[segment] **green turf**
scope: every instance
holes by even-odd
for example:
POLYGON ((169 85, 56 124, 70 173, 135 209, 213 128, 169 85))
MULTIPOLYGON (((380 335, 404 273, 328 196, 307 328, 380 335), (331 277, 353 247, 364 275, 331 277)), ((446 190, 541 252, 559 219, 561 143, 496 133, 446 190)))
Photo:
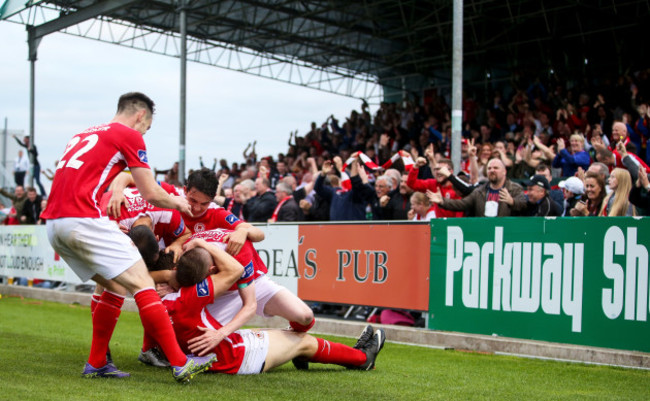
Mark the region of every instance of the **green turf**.
MULTIPOLYGON (((376 370, 368 372, 350 371, 332 365, 311 365, 309 372, 296 371, 290 363, 263 375, 249 376, 202 374, 186 386, 174 382, 169 371, 145 366, 137 362, 142 332, 137 313, 123 312, 111 343, 113 357, 119 368, 132 374, 131 378, 122 380, 82 379, 80 375, 88 353, 91 333, 89 307, 69 305, 4 296, 0 300, 0 400, 212 400, 328 400, 547 400, 650 400, 650 371, 629 369, 450 351, 387 343, 378 358, 376 370)), ((332 340, 352 345, 353 339, 327 336, 332 340)))

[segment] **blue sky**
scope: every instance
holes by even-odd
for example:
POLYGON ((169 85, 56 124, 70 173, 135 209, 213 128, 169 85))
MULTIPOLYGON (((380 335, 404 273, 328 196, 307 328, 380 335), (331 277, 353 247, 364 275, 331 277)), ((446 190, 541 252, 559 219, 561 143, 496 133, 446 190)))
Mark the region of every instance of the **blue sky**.
MULTIPOLYGON (((39 47, 36 65, 35 104, 35 136, 42 166, 51 167, 61 154, 69 137, 89 126, 108 121, 114 116, 117 98, 123 93, 136 90, 146 93, 156 102, 157 112, 151 129, 145 136, 151 166, 163 169, 172 165, 179 155, 179 102, 180 82, 179 61, 173 58, 57 33, 44 37, 39 47)), ((289 132, 298 129, 304 136, 313 120, 321 124, 330 113, 343 120, 353 109, 360 110, 360 100, 195 63, 188 63, 187 74, 186 168, 198 168, 198 157, 202 156, 205 161, 223 157, 230 163, 243 161, 241 154, 247 143, 257 140, 258 155, 268 155, 286 151, 289 132)), ((0 22, 0 89, 0 120, 8 119, 8 129, 29 131, 29 65, 25 26, 8 22, 0 22)))

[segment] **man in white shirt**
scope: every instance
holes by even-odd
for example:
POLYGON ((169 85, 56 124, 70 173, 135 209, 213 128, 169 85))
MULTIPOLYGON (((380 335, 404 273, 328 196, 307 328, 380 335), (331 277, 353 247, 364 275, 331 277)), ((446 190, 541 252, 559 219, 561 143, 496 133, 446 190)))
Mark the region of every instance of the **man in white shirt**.
POLYGON ((23 150, 19 150, 17 159, 15 160, 14 167, 14 178, 16 186, 24 186, 24 182, 27 171, 30 167, 29 158, 24 154, 23 150))

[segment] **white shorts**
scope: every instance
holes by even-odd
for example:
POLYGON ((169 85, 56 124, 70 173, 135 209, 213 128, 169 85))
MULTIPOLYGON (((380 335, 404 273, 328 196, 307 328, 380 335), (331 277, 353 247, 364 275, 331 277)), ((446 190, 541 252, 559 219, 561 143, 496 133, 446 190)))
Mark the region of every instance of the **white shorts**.
MULTIPOLYGON (((229 291, 220 296, 207 306, 208 312, 218 321, 223 325, 231 321, 238 311, 242 309, 243 303, 237 290, 229 291)), ((265 275, 263 275, 254 280, 257 303, 257 307, 256 314, 263 317, 272 317, 264 314, 264 309, 269 300, 277 293, 284 288, 274 282, 265 275)))
POLYGON ((141 258, 137 249, 129 237, 120 231, 116 223, 106 218, 60 218, 46 221, 46 225, 48 238, 53 248, 79 277, 83 281, 87 281, 97 274, 107 279, 112 279, 137 263, 141 258))
POLYGON ((237 373, 242 375, 251 374, 257 374, 262 373, 264 366, 265 359, 268 353, 269 345, 269 335, 264 331, 254 331, 246 329, 236 331, 241 335, 245 349, 245 353, 240 367, 237 373))

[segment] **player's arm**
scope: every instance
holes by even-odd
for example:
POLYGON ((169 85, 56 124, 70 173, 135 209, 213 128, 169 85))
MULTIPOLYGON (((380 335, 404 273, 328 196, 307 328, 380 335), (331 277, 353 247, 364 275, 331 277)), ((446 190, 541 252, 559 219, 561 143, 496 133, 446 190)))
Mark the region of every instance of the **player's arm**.
POLYGON ((185 227, 183 233, 173 241, 170 245, 165 248, 165 253, 169 253, 172 252, 174 256, 173 260, 175 264, 183 253, 183 245, 192 235, 191 231, 185 227))
POLYGON ((120 172, 114 179, 109 186, 108 191, 113 191, 107 205, 107 214, 112 217, 118 219, 120 216, 121 204, 126 202, 123 192, 125 188, 136 185, 131 174, 126 172, 120 172))
POLYGON ((137 188, 143 198, 148 202, 158 207, 168 209, 175 209, 190 216, 192 216, 190 205, 185 198, 174 196, 167 193, 163 188, 158 185, 153 176, 150 169, 141 167, 133 167, 131 170, 131 174, 137 188))
POLYGON ((193 338, 188 341, 188 347, 192 353, 202 356, 212 351, 221 341, 248 322, 255 314, 257 305, 254 282, 252 282, 244 288, 239 288, 239 293, 243 303, 242 307, 229 323, 217 330, 207 329, 200 327, 198 328, 205 332, 200 336, 193 338))
POLYGON ((261 242, 265 237, 264 232, 260 229, 250 224, 251 223, 242 222, 236 226, 233 232, 226 237, 227 244, 226 251, 232 255, 237 255, 241 250, 246 240, 250 240, 252 242, 261 242))
POLYGON ((203 248, 209 252, 213 260, 214 265, 218 267, 219 273, 210 276, 212 280, 214 289, 214 296, 217 297, 227 290, 241 277, 244 272, 243 266, 235 259, 230 255, 216 246, 210 244, 204 240, 199 238, 195 238, 183 246, 184 252, 198 246, 203 248))

